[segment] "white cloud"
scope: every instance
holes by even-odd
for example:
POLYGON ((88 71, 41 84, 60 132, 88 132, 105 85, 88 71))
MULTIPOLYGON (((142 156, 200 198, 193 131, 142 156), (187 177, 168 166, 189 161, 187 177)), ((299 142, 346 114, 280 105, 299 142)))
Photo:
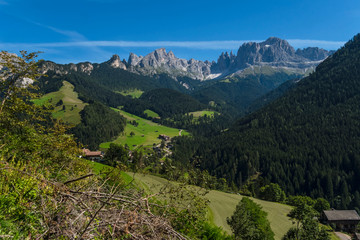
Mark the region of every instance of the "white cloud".
MULTIPOLYGON (((100 46, 94 45, 87 45, 89 46, 83 45, 76 45, 76 43, 83 42, 89 42, 85 36, 76 31, 60 29, 52 26, 47 25, 27 19, 27 21, 39 26, 50 30, 54 32, 69 38, 70 42, 63 42, 65 43, 69 43, 69 45, 65 45, 65 47, 73 47, 71 46, 80 47, 91 47, 91 50, 101 55, 108 55, 112 54, 108 52, 101 49, 100 46)), ((63 43, 38 43, 34 44, 24 44, 20 45, 21 47, 26 48, 54 48, 61 47, 63 43)))
POLYGON ((63 42, 41 43, 28 43, 24 44, 8 43, 0 43, 0 46, 11 46, 13 47, 17 45, 23 47, 134 47, 138 48, 145 47, 178 47, 182 48, 205 49, 227 49, 238 48, 242 44, 249 41, 75 41, 71 42, 63 42))
MULTIPOLYGON (((53 48, 76 47, 132 47, 136 48, 155 47, 173 47, 197 49, 236 49, 245 42, 259 42, 262 40, 239 40, 217 41, 88 41, 83 41, 60 42, 40 43, 28 43, 24 44, 8 43, 0 43, 0 46, 9 46, 14 47, 17 45, 20 47, 30 47, 53 48)), ((289 39, 288 42, 293 46, 297 48, 315 46, 324 48, 329 49, 336 49, 345 44, 345 42, 339 41, 308 40, 294 39, 289 39)), ((80 39, 84 37, 76 32, 60 30, 55 28, 49 27, 49 29, 74 39, 80 39)))
POLYGON ((27 21, 38 26, 48 29, 56 33, 60 34, 69 38, 70 40, 75 42, 80 41, 85 41, 87 40, 86 37, 79 33, 75 31, 68 30, 64 30, 60 29, 47 25, 37 22, 28 19, 25 21, 27 21))

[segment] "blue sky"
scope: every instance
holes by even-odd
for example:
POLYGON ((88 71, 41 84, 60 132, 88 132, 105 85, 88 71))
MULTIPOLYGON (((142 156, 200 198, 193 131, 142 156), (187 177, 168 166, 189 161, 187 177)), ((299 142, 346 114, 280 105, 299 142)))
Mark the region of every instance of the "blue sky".
POLYGON ((42 58, 60 63, 78 62, 82 61, 101 62, 108 60, 113 54, 118 54, 122 58, 127 59, 130 52, 134 52, 138 55, 144 55, 157 48, 164 47, 168 50, 172 50, 177 57, 189 59, 193 58, 201 60, 216 60, 222 51, 236 51, 244 41, 261 41, 273 36, 288 40, 295 48, 301 48, 309 46, 316 46, 328 49, 336 49, 355 35, 360 32, 360 0, 274 0, 270 1, 240 0, 235 1, 190 0, 71 0, 0 0, 0 49, 16 53, 20 50, 37 51, 43 51, 42 58))

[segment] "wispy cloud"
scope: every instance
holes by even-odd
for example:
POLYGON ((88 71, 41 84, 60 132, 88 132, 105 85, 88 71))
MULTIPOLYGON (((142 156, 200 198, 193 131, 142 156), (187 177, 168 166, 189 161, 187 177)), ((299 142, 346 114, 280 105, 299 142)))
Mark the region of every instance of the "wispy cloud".
POLYGON ((81 41, 85 41, 87 40, 85 36, 81 34, 76 31, 69 30, 65 30, 61 29, 51 26, 37 22, 27 19, 26 20, 26 21, 38 26, 48 29, 54 32, 62 35, 69 38, 70 40, 74 42, 81 41))
POLYGON ((7 1, 1 0, 0 1, 0 5, 9 5, 9 3, 7 1))
POLYGON ((41 43, 0 43, 0 46, 14 46, 18 45, 22 47, 59 47, 57 48, 66 47, 132 47, 136 48, 161 47, 178 47, 183 48, 206 49, 229 49, 236 48, 240 45, 248 41, 74 41, 72 42, 63 42, 41 43))
MULTIPOLYGON (((85 42, 89 42, 87 38, 83 35, 76 31, 71 30, 67 30, 61 29, 51 26, 37 22, 27 19, 25 20, 40 27, 48 29, 54 32, 69 38, 70 42, 64 42, 64 43, 68 43, 69 45, 63 47, 90 47, 92 51, 104 56, 108 56, 108 55, 112 54, 100 48, 102 46, 92 45, 87 45, 89 46, 79 44, 78 46, 76 43, 85 42)), ((47 43, 21 44, 20 46, 24 48, 54 48, 61 47, 63 43, 55 43, 57 42, 53 43, 47 43)), ((1 47, 1 42, 0 45, 1 47)))
MULTIPOLYGON (((229 40, 227 41, 81 41, 61 42, 39 43, 0 43, 0 46, 6 47, 7 46, 16 47, 14 46, 25 47, 32 47, 53 48, 76 47, 131 47, 135 48, 168 47, 188 48, 197 49, 236 49, 245 42, 260 42, 263 40, 229 40)), ((331 49, 336 49, 345 44, 345 42, 339 41, 308 40, 294 39, 289 39, 288 42, 295 47, 305 47, 314 46, 326 48, 331 49)), ((60 30, 59 29, 51 28, 54 31, 67 36, 78 39, 83 38, 78 34, 76 32, 60 30)))

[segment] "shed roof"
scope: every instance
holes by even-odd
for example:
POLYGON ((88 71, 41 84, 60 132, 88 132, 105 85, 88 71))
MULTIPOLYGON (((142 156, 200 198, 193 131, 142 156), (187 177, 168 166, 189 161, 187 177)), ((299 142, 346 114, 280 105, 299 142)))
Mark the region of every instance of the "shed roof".
POLYGON ((83 153, 84 153, 86 157, 91 157, 102 156, 102 152, 100 151, 91 151, 88 149, 83 149, 83 153))
POLYGON ((331 221, 342 220, 356 220, 360 221, 360 217, 356 211, 354 210, 326 210, 328 211, 324 211, 325 217, 326 215, 327 220, 331 221))

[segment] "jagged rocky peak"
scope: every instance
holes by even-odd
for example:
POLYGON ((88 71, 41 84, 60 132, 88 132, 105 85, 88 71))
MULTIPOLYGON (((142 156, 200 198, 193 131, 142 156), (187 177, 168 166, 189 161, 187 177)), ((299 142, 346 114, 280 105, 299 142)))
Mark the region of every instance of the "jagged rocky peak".
POLYGON ((171 58, 176 58, 173 52, 172 51, 171 49, 168 54, 168 57, 171 58))
POLYGON ((126 70, 127 69, 126 65, 126 61, 125 60, 121 61, 120 57, 118 55, 114 54, 109 61, 106 62, 111 66, 115 68, 118 68, 126 70))
POLYGON ((307 47, 309 48, 299 49, 296 50, 296 54, 303 57, 313 61, 317 61, 322 60, 326 58, 334 52, 335 51, 328 51, 324 49, 316 47, 307 47))
POLYGON ((71 71, 80 72, 86 73, 86 74, 90 75, 94 68, 93 64, 89 62, 83 62, 76 64, 71 63, 69 64, 57 64, 53 62, 49 61, 46 61, 41 63, 40 68, 42 73, 44 74, 48 72, 48 71, 52 71, 58 74, 67 74, 71 71))
MULTIPOLYGON (((162 61, 167 60, 171 57, 166 53, 166 49, 164 48, 159 48, 161 49, 157 49, 152 53, 154 54, 150 54, 146 56, 147 58, 147 56, 151 57, 153 56, 157 59, 155 60, 162 61)), ((174 57, 174 54, 171 55, 174 57)))
POLYGON ((172 51, 170 51, 167 53, 165 48, 159 48, 143 57, 139 57, 132 53, 129 57, 128 65, 131 66, 131 71, 141 73, 139 74, 152 75, 162 73, 166 73, 175 78, 179 76, 187 76, 191 78, 200 80, 204 80, 211 74, 210 70, 212 63, 208 62, 209 61, 205 62, 193 59, 188 60, 179 58, 176 57, 172 51))
POLYGON ((241 68, 249 64, 252 65, 262 62, 270 62, 274 63, 281 62, 293 62, 293 61, 297 62, 300 60, 295 55, 295 51, 293 47, 285 40, 280 39, 275 37, 269 37, 266 41, 258 43, 253 42, 245 43, 239 48, 237 56, 237 67, 241 68))
POLYGON ((94 68, 94 66, 89 62, 83 62, 85 63, 80 63, 75 65, 75 68, 76 66, 77 70, 74 71, 79 71, 87 74, 90 75, 94 68))
POLYGON ((222 53, 219 57, 216 64, 213 65, 212 70, 216 72, 223 72, 227 70, 230 67, 234 60, 236 56, 231 51, 230 54, 227 52, 222 52, 222 53))
POLYGON ((268 51, 270 50, 273 54, 274 55, 278 55, 279 58, 280 56, 280 59, 273 59, 276 60, 281 60, 282 55, 283 56, 286 54, 292 56, 296 55, 295 54, 295 49, 285 40, 283 40, 279 38, 274 37, 270 37, 265 41, 261 43, 260 44, 261 47, 265 47, 265 52, 266 50, 268 51))
POLYGON ((128 61, 128 64, 131 66, 135 66, 140 62, 143 57, 141 56, 137 56, 136 54, 132 53, 130 53, 128 61))

